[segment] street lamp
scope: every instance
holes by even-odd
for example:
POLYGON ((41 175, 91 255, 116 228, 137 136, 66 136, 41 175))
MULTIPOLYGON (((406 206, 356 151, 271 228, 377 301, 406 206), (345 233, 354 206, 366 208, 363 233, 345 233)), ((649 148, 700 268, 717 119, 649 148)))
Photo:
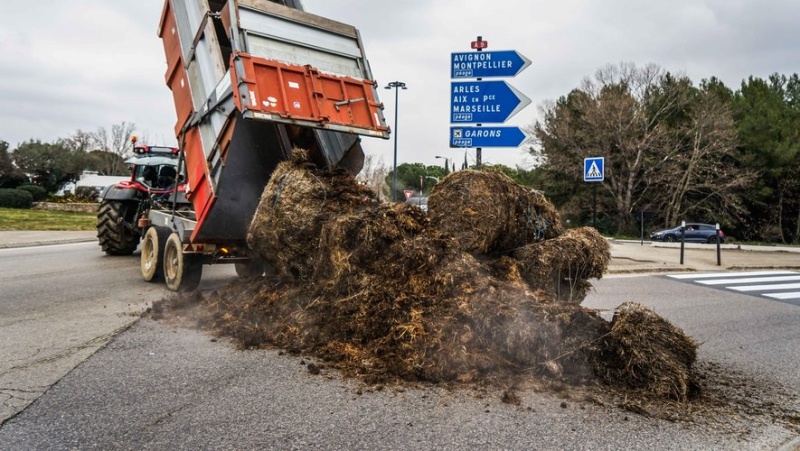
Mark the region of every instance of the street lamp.
POLYGON ((388 84, 384 89, 395 89, 395 116, 394 139, 394 159, 393 174, 392 197, 393 202, 395 202, 397 190, 396 191, 397 179, 397 146, 398 124, 398 95, 399 89, 407 90, 407 86, 404 82, 394 81, 388 84))
POLYGON ((450 171, 449 165, 450 163, 450 158, 442 156, 435 156, 435 159, 444 159, 445 161, 445 174, 448 174, 450 171))

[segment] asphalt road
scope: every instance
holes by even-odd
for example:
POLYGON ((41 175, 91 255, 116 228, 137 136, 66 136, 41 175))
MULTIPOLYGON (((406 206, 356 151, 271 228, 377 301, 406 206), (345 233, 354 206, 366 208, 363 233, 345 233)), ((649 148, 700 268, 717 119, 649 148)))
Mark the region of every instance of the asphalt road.
MULTIPOLYGON (((563 409, 560 396, 528 390, 520 391, 521 407, 501 403, 499 389, 481 391, 435 387, 371 390, 328 369, 313 377, 301 363, 304 358, 280 354, 276 351, 239 351, 226 340, 217 341, 205 333, 143 318, 74 369, 52 374, 48 381, 60 380, 24 411, 0 426, 0 449, 411 449, 505 448, 510 449, 770 449, 797 437, 780 426, 756 425, 746 440, 705 426, 654 420, 611 407, 570 400, 563 409)), ((650 305, 701 341, 701 358, 726 362, 768 384, 778 384, 800 391, 800 307, 675 281, 661 276, 608 278, 599 282, 584 304, 598 309, 612 308, 629 299, 650 305)), ((139 260, 103 258, 93 246, 18 251, 0 254, 4 291, 0 309, 0 335, 5 365, 6 342, 22 333, 37 333, 56 344, 58 335, 89 327, 103 304, 122 313, 120 324, 128 324, 132 317, 125 314, 130 299, 158 299, 162 289, 141 282, 135 270, 139 260), (5 321, 9 311, 28 328, 15 334, 6 331, 20 323, 5 321), (64 323, 57 334, 46 331, 64 315, 78 318, 64 323), (26 278, 31 272, 40 275, 35 283, 26 278), (66 260, 72 263, 67 271, 58 270, 66 260), (14 297, 6 300, 6 285, 14 297), (86 309, 96 313, 82 318, 86 309), (127 287, 123 296, 116 287, 127 287)), ((232 279, 229 271, 203 281, 203 287, 212 288, 232 279)), ((103 330, 112 331, 120 326, 111 320, 103 330)), ((39 361, 17 349, 16 353, 34 363, 39 361)), ((102 332, 86 333, 83 343, 102 332)))
MULTIPOLYGON (((153 301, 160 299, 168 293, 163 285, 144 283, 138 274, 139 256, 109 257, 102 253, 95 242, 0 250, 0 366, 0 423, 25 407, 76 366, 109 341, 118 332, 130 326, 153 301)), ((206 288, 229 281, 233 272, 228 266, 209 269, 203 283, 206 288)))

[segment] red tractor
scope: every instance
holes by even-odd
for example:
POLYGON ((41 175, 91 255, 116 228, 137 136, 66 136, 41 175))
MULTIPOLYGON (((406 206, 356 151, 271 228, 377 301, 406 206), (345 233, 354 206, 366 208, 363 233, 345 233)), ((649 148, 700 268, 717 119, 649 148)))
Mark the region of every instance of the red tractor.
POLYGON ((125 162, 131 166, 131 179, 106 188, 101 195, 102 201, 99 209, 97 227, 99 244, 107 255, 130 255, 135 251, 145 230, 141 227, 139 219, 146 215, 149 210, 154 207, 166 210, 191 210, 191 203, 186 200, 185 191, 185 176, 178 174, 178 162, 179 152, 178 148, 155 146, 136 146, 136 138, 132 137, 135 156, 125 162))

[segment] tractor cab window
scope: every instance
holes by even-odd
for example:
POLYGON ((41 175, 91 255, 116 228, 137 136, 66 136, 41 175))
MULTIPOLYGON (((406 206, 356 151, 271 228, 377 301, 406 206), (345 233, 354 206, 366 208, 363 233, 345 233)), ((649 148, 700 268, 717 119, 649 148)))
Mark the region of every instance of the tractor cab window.
POLYGON ((134 180, 149 188, 156 190, 168 190, 172 188, 175 183, 177 174, 175 166, 169 165, 158 165, 154 166, 138 166, 135 173, 134 180))

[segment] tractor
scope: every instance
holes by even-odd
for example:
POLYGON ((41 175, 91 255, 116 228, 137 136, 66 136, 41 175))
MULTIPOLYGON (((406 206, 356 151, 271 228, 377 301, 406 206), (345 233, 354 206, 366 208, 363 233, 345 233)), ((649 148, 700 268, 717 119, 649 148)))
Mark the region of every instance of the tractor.
POLYGON ((191 204, 185 197, 185 176, 178 174, 179 149, 171 147, 136 145, 136 137, 132 137, 134 156, 125 162, 131 167, 131 179, 107 187, 101 194, 101 202, 97 217, 98 240, 103 251, 109 255, 130 255, 135 251, 147 227, 142 227, 140 218, 145 217, 151 208, 170 210, 191 210, 191 204))

